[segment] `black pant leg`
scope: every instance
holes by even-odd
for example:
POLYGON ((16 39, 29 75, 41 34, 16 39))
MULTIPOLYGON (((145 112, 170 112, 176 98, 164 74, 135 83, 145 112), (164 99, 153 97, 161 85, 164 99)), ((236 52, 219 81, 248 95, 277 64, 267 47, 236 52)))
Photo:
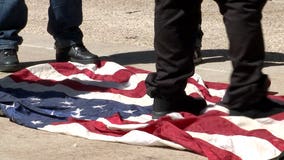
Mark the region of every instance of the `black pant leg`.
POLYGON ((250 105, 255 103, 266 96, 267 92, 267 76, 262 73, 263 63, 265 54, 264 49, 264 43, 261 24, 262 13, 262 9, 266 2, 266 0, 216 0, 219 4, 221 12, 223 15, 230 46, 229 47, 229 51, 232 62, 233 67, 233 71, 231 76, 230 85, 222 101, 222 103, 228 106, 232 109, 243 108, 250 105))
POLYGON ((183 92, 186 85, 187 78, 194 74, 194 70, 193 55, 198 25, 198 13, 200 13, 199 7, 201 3, 201 0, 155 0, 155 20, 154 22, 155 26, 155 30, 154 45, 157 57, 156 62, 156 72, 149 75, 146 80, 147 92, 150 96, 154 97, 158 96, 177 95, 183 92))
MULTIPOLYGON (((198 22, 198 30, 196 36, 196 40, 195 45, 196 49, 201 49, 202 45, 202 41, 203 33, 201 25, 202 27, 202 15, 201 6, 201 2, 198 6, 197 4, 198 10, 197 16, 198 20, 197 18, 198 22)), ((202 3, 202 0, 201 1, 202 3)))

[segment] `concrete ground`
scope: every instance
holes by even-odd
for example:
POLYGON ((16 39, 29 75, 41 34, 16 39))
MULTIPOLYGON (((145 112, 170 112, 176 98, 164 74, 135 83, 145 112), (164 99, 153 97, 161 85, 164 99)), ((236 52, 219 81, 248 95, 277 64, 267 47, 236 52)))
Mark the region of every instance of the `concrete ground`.
MULTIPOLYGON (((130 65, 147 70, 154 71, 153 34, 153 9, 154 5, 152 1, 138 0, 96 0, 96 2, 89 0, 83 0, 84 16, 84 21, 81 27, 85 35, 84 40, 85 44, 89 49, 105 59, 114 61, 123 65, 130 65)), ((200 160, 205 158, 187 151, 180 151, 168 148, 147 147, 88 140, 81 138, 45 132, 31 129, 12 123, 6 118, 0 118, 0 160, 19 160, 34 159, 47 160, 60 159, 64 160, 75 159, 89 160, 94 159, 111 160, 109 159, 126 160, 154 160, 185 159, 200 160)), ((196 72, 202 76, 205 81, 218 82, 228 82, 231 70, 231 63, 226 57, 228 43, 221 17, 218 12, 216 4, 212 1, 204 1, 203 6, 203 22, 202 27, 204 32, 203 45, 203 63, 196 67, 196 72)), ((265 36, 266 52, 267 50, 265 66, 263 71, 268 74, 272 81, 270 90, 280 95, 284 95, 284 23, 284 4, 283 0, 273 0, 268 2, 264 10, 263 21, 263 31, 265 36)), ((22 63, 23 67, 53 61, 55 57, 53 46, 53 39, 46 32, 47 15, 48 1, 38 2, 31 0, 26 0, 29 10, 29 22, 27 26, 21 33, 24 38, 24 42, 20 47, 19 54, 19 58, 22 63)), ((0 78, 7 76, 8 73, 0 73, 0 78)))

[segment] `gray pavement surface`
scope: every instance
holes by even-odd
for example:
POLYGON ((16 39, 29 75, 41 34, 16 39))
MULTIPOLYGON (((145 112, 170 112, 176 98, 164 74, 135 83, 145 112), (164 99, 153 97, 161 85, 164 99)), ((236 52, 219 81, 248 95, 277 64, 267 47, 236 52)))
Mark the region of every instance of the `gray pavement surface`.
MULTIPOLYGON (((113 61, 123 65, 129 65, 148 70, 154 72, 153 31, 153 2, 142 0, 83 0, 84 14, 84 20, 82 27, 85 36, 84 40, 86 45, 89 49, 105 59, 113 61)), ((11 122, 6 118, 0 118, 0 160, 25 160, 31 159, 48 160, 59 159, 63 160, 76 159, 89 160, 93 159, 108 160, 112 159, 123 160, 169 160, 173 159, 178 160, 188 159, 193 160, 200 160, 205 158, 187 151, 180 151, 168 148, 148 147, 88 140, 70 136, 50 133, 31 129, 20 126, 11 122)), ((227 57, 227 49, 228 44, 222 19, 218 11, 216 4, 212 1, 204 1, 203 6, 203 23, 202 27, 204 32, 203 45, 203 63, 196 66, 196 73, 200 74, 205 81, 228 83, 231 70, 231 64, 227 57)), ((268 2, 264 10, 263 21, 263 31, 265 36, 266 50, 267 51, 265 65, 263 71, 268 74, 272 81, 270 91, 274 92, 279 95, 284 95, 284 15, 284 4, 283 0, 273 0, 268 2)), ((48 1, 42 1, 26 0, 29 8, 29 21, 27 27, 20 33, 24 38, 24 42, 20 47, 19 54, 19 58, 22 63, 23 67, 54 61, 55 56, 53 46, 53 38, 46 33, 47 13, 48 1)), ((7 76, 9 73, 0 73, 0 78, 7 76)))

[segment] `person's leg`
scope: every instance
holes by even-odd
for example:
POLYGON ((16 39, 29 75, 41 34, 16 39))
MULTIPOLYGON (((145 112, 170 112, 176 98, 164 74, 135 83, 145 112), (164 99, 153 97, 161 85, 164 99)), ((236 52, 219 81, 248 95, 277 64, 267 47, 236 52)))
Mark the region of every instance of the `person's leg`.
POLYGON ((199 10, 197 15, 198 21, 198 27, 197 27, 198 29, 196 37, 195 48, 194 54, 193 56, 195 65, 196 64, 201 63, 202 61, 201 49, 202 45, 202 41, 203 33, 201 25, 202 25, 202 18, 201 3, 198 6, 198 10, 199 10))
POLYGON ((48 27, 47 29, 49 33, 53 36, 55 40, 56 54, 56 61, 66 61, 70 60, 85 63, 93 63, 93 62, 97 63, 98 57, 87 50, 83 44, 83 33, 79 27, 82 22, 82 0, 50 0, 50 6, 48 11, 49 15, 48 27))
POLYGON ((0 3, 0 58, 0 71, 4 71, 8 72, 17 70, 18 68, 19 61, 18 60, 17 53, 18 47, 22 42, 22 38, 18 34, 25 26, 27 22, 27 8, 24 0, 1 0, 0 3))
POLYGON ((157 57, 156 62, 156 72, 149 74, 146 80, 147 94, 153 98, 154 98, 153 111, 154 117, 158 117, 172 111, 188 111, 197 115, 205 107, 206 103, 204 101, 199 101, 185 95, 185 89, 188 77, 192 76, 194 72, 193 54, 194 52, 196 35, 198 23, 197 17, 198 13, 198 6, 202 2, 199 0, 178 0, 180 1, 172 0, 155 0, 155 29, 154 45, 157 57))
POLYGON ((267 103, 269 103, 266 97, 269 84, 268 78, 262 71, 265 54, 263 37, 261 24, 262 10, 267 0, 248 0, 244 1, 240 0, 218 0, 221 12, 223 15, 226 29, 230 44, 229 49, 230 57, 232 61, 233 69, 230 84, 221 103, 220 104, 229 108, 232 114, 243 114, 250 117, 262 117, 259 113, 266 112, 265 115, 269 112, 276 113, 282 109, 271 110, 272 106, 267 103), (248 114, 244 113, 246 112, 251 112, 248 114))
POLYGON ((61 48, 69 47, 70 46, 74 44, 77 44, 82 43, 83 34, 80 28, 78 27, 81 25, 82 21, 82 1, 80 0, 50 0, 50 6, 48 12, 49 16, 48 27, 47 29, 50 34, 54 37, 55 41, 55 46, 61 48))

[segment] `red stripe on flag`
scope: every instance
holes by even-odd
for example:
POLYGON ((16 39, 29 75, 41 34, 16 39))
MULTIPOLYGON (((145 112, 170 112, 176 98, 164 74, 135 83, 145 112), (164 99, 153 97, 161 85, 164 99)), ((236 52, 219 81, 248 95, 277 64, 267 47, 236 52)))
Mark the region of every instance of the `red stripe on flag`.
POLYGON ((122 69, 118 71, 111 75, 102 75, 96 74, 92 71, 88 69, 79 70, 75 65, 71 63, 67 63, 63 65, 62 63, 50 63, 51 67, 52 65, 54 69, 61 74, 66 76, 70 76, 76 74, 83 74, 85 75, 91 79, 100 81, 111 82, 123 83, 128 81, 131 76, 135 74, 136 73, 131 72, 126 69, 122 69))
POLYGON ((227 89, 228 85, 229 84, 217 82, 210 82, 206 81, 204 82, 207 87, 212 89, 221 90, 227 89))
MULTIPOLYGON (((193 151, 198 154, 208 157, 211 160, 221 160, 219 159, 226 160, 240 160, 240 158, 232 153, 218 148, 202 140, 195 138, 194 138, 187 133, 183 130, 185 125, 179 121, 174 121, 169 118, 165 117, 164 117, 153 123, 149 124, 150 125, 145 128, 140 130, 147 132, 163 139, 169 140, 173 142, 177 143, 183 146, 189 150, 193 151)), ((194 122, 199 119, 193 117, 192 119, 187 119, 188 124, 192 124, 194 122)))
POLYGON ((23 70, 17 72, 13 74, 9 75, 9 77, 15 81, 17 83, 23 82, 28 83, 34 83, 41 84, 47 86, 52 86, 56 84, 57 82, 53 80, 43 80, 33 74, 27 69, 23 69, 23 70))
POLYGON ((140 98, 146 95, 146 91, 145 85, 144 81, 139 82, 135 88, 131 90, 122 90, 114 88, 107 88, 95 86, 87 85, 80 83, 79 82, 67 79, 62 81, 46 80, 41 79, 38 77, 32 74, 29 70, 25 69, 9 76, 17 83, 24 82, 29 83, 40 84, 46 86, 54 86, 60 84, 64 85, 75 90, 81 91, 96 92, 106 92, 110 93, 119 94, 130 97, 135 98, 140 98))
POLYGON ((189 78, 188 81, 188 83, 190 83, 197 87, 198 89, 202 94, 205 100, 206 99, 208 101, 215 103, 219 102, 221 99, 221 97, 213 96, 212 96, 208 90, 209 89, 200 84, 194 79, 193 78, 189 78))

